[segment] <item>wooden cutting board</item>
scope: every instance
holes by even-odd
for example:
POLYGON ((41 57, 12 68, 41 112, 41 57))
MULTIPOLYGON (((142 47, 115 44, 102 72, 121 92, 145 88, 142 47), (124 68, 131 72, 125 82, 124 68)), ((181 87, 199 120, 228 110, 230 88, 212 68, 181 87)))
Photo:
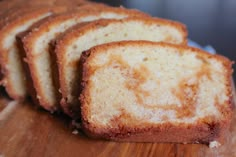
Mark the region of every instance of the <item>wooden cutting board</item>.
POLYGON ((19 103, 9 100, 3 90, 0 90, 0 157, 76 157, 80 156, 83 157, 91 157, 96 156, 100 157, 104 156, 111 157, 137 157, 135 156, 143 157, 150 156, 173 157, 236 157, 236 114, 234 114, 234 118, 225 144, 219 148, 215 149, 210 149, 208 146, 199 144, 171 144, 149 143, 122 143, 90 139, 80 132, 76 133, 71 126, 71 120, 65 116, 59 115, 53 115, 45 111, 37 109, 31 102, 19 103))

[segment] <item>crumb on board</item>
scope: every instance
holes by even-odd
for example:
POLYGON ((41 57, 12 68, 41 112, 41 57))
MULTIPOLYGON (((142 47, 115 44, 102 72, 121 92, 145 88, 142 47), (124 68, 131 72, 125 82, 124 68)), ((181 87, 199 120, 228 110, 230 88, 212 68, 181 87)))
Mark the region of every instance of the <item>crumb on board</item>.
POLYGON ((221 144, 217 141, 212 141, 211 143, 210 141, 209 147, 212 148, 217 148, 221 146, 221 144))
POLYGON ((76 129, 72 131, 72 134, 77 135, 79 133, 78 130, 76 130, 76 129))

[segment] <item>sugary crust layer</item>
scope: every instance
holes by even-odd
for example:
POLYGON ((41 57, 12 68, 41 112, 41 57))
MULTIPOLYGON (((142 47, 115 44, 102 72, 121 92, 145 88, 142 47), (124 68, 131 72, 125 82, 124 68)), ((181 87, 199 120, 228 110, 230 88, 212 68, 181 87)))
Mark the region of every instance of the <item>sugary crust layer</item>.
MULTIPOLYGON (((208 143, 214 140, 218 141, 221 140, 225 133, 228 129, 230 124, 233 111, 233 102, 231 82, 232 68, 232 62, 226 58, 222 56, 218 55, 212 55, 199 49, 189 47, 182 45, 176 45, 164 43, 158 43, 143 41, 137 41, 135 42, 130 41, 126 42, 119 42, 106 44, 101 46, 97 46, 87 51, 83 52, 82 56, 80 61, 83 66, 82 88, 83 90, 80 96, 81 107, 82 121, 82 127, 87 135, 96 138, 101 138, 122 141, 147 142, 167 142, 190 143, 208 143), (119 128, 105 127, 93 123, 89 120, 90 114, 89 105, 91 102, 90 87, 88 81, 94 69, 89 69, 90 60, 92 60, 94 56, 105 51, 109 50, 113 50, 119 47, 125 47, 127 46, 138 47, 147 46, 155 48, 160 47, 167 47, 174 48, 178 49, 180 53, 185 53, 191 51, 205 58, 213 58, 220 62, 224 65, 227 75, 225 76, 227 89, 226 93, 229 98, 225 106, 218 108, 223 116, 223 118, 219 120, 212 119, 210 120, 206 118, 204 119, 199 119, 194 123, 186 124, 188 123, 174 124, 167 122, 160 124, 156 125, 152 125, 149 123, 142 123, 142 125, 136 127, 132 127, 119 123, 119 119, 113 122, 120 127, 119 128)), ((109 126, 113 126, 112 124, 109 126)))
MULTIPOLYGON (((77 18, 77 22, 79 19, 83 19, 86 17, 99 16, 99 12, 106 13, 112 13, 121 14, 132 16, 148 16, 148 15, 139 11, 135 10, 128 10, 123 8, 105 7, 103 6, 105 5, 95 5, 91 6, 86 5, 83 7, 78 8, 78 11, 73 11, 72 13, 68 13, 56 16, 47 20, 46 22, 42 22, 42 24, 37 27, 33 28, 32 31, 22 38, 24 45, 28 62, 29 67, 33 81, 33 84, 36 90, 37 96, 40 97, 39 101, 42 106, 48 110, 55 110, 55 107, 58 107, 59 102, 61 97, 59 92, 59 88, 55 80, 52 80, 52 78, 50 78, 54 85, 54 89, 53 93, 55 93, 55 98, 51 98, 55 100, 55 103, 53 104, 49 102, 45 95, 46 93, 44 89, 45 89, 45 84, 41 83, 37 69, 38 69, 36 64, 35 61, 37 58, 37 56, 34 51, 35 44, 34 43, 42 36, 46 34, 48 29, 51 28, 55 28, 65 21, 70 20, 77 18)), ((51 57, 50 60, 51 64, 51 68, 53 68, 53 72, 56 72, 57 70, 53 61, 53 57, 51 57)), ((59 32, 56 36, 60 35, 59 32)))
POLYGON ((0 11, 0 16, 4 14, 7 15, 9 14, 9 10, 15 10, 24 8, 39 7, 39 6, 46 7, 64 6, 72 7, 84 5, 91 4, 98 4, 98 3, 90 1, 84 0, 69 0, 71 1, 65 0, 48 0, 38 1, 20 0, 5 0, 0 2, 0 7, 1 13, 0 11))
MULTIPOLYGON (((67 8, 63 7, 48 7, 50 8, 45 8, 37 9, 31 12, 28 12, 6 23, 4 27, 1 29, 0 34, 0 42, 1 40, 0 49, 0 57, 1 65, 2 69, 1 69, 4 76, 3 85, 5 86, 8 93, 11 98, 18 99, 24 99, 27 93, 26 93, 23 95, 18 95, 17 91, 14 88, 14 82, 11 82, 8 77, 9 77, 10 73, 7 67, 8 65, 9 59, 8 61, 9 56, 8 49, 5 48, 3 43, 6 38, 8 37, 10 32, 17 29, 17 28, 22 27, 23 24, 31 20, 38 18, 47 14, 49 15, 49 14, 61 12, 65 10, 67 8)), ((16 45, 11 45, 14 47, 16 47, 16 45)))
POLYGON ((0 28, 3 28, 6 24, 15 19, 18 17, 20 16, 18 15, 22 15, 26 13, 34 10, 38 8, 32 7, 34 8, 22 7, 22 8, 18 9, 20 8, 14 8, 7 10, 7 12, 2 14, 0 20, 0 28))
MULTIPOLYGON (((67 51, 67 46, 69 45, 82 36, 88 32, 92 30, 95 30, 100 27, 104 27, 107 25, 116 23, 118 24, 125 23, 131 21, 140 21, 142 22, 146 25, 158 24, 163 25, 167 25, 173 27, 177 29, 182 33, 183 41, 183 42, 179 44, 183 44, 183 45, 187 44, 187 31, 186 27, 182 24, 177 22, 162 19, 158 18, 140 17, 132 17, 132 18, 121 20, 100 20, 96 22, 93 22, 84 26, 84 27, 75 28, 75 27, 69 30, 63 35, 59 38, 57 40, 56 45, 56 49, 55 51, 57 56, 57 60, 59 72, 60 89, 62 94, 62 99, 61 104, 65 112, 66 111, 70 111, 69 115, 72 115, 77 114, 72 111, 77 109, 78 102, 74 103, 70 102, 67 101, 67 97, 69 93, 68 91, 68 87, 66 85, 66 74, 65 74, 67 66, 66 65, 67 61, 67 57, 65 52, 67 51)), ((76 89, 77 92, 74 93, 79 93, 76 89)))

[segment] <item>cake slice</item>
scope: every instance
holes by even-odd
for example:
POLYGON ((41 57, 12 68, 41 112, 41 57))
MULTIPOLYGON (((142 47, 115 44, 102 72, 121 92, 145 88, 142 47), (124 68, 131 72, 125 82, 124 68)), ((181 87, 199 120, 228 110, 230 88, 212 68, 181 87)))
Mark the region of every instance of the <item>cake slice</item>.
POLYGON ((135 42, 127 41, 129 42, 119 42, 95 47, 83 53, 81 61, 83 66, 82 86, 83 89, 80 97, 82 114, 82 126, 86 134, 92 137, 123 141, 146 142, 166 142, 189 143, 208 143, 212 142, 217 143, 222 138, 230 123, 232 115, 232 91, 231 86, 232 62, 222 56, 209 54, 199 49, 164 43, 159 43, 139 41, 135 42))
POLYGON ((20 100, 24 99, 27 94, 25 83, 26 81, 24 76, 24 72, 22 68, 22 64, 20 59, 15 37, 17 34, 28 29, 32 24, 38 21, 55 13, 57 13, 62 12, 66 10, 66 7, 46 7, 44 8, 36 9, 27 13, 19 15, 15 18, 7 22, 4 26, 0 31, 0 59, 1 69, 3 76, 4 77, 2 82, 5 87, 7 92, 11 98, 20 100))
MULTIPOLYGON (((36 8, 22 8, 20 9, 11 9, 7 10, 7 12, 3 14, 0 15, 0 30, 10 21, 18 17, 19 15, 24 14, 27 12, 31 11, 29 10, 33 11, 31 10, 36 8)), ((4 81, 1 80, 3 79, 2 72, 0 71, 0 84, 1 86, 4 81)), ((1 69, 1 63, 0 65, 0 69, 1 69)))
POLYGON ((60 88, 62 95, 62 99, 61 103, 62 107, 66 113, 74 118, 78 118, 79 113, 78 109, 79 103, 77 98, 79 90, 79 83, 78 81, 79 77, 79 73, 78 62, 82 51, 86 50, 96 45, 115 41, 130 40, 142 40, 159 41, 163 41, 172 43, 177 44, 186 44, 187 40, 187 31, 184 25, 180 23, 172 21, 162 19, 152 18, 142 18, 136 17, 120 20, 100 20, 86 25, 78 29, 74 28, 70 31, 69 31, 57 41, 56 46, 55 53, 57 57, 59 73, 60 88))
POLYGON ((53 71, 52 66, 53 62, 49 52, 49 44, 58 37, 58 36, 69 28, 77 24, 88 21, 91 21, 103 18, 123 18, 135 16, 148 16, 148 15, 139 11, 135 10, 130 10, 122 8, 104 7, 99 7, 94 5, 90 7, 84 6, 90 11, 80 12, 76 12, 68 13, 56 16, 38 26, 34 28, 26 35, 22 39, 23 44, 26 55, 27 64, 28 64, 34 87, 36 91, 38 101, 41 106, 50 111, 53 112, 59 108, 60 104, 60 94, 58 89, 53 81, 52 74, 55 69, 53 71))

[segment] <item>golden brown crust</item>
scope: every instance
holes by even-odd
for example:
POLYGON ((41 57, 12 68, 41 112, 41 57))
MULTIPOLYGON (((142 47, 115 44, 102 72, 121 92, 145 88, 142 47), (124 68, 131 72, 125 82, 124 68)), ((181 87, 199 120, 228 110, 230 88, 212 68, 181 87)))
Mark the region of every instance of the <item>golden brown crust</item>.
MULTIPOLYGON (((9 32, 22 25, 22 23, 40 16, 48 12, 48 13, 50 12, 55 13, 63 11, 67 8, 64 7, 48 7, 50 8, 45 8, 37 9, 29 13, 28 12, 20 16, 15 19, 10 21, 1 29, 0 34, 0 41, 3 41, 9 34, 9 32)), ((7 81, 9 73, 7 67, 6 67, 8 64, 8 50, 5 49, 1 43, 0 48, 0 57, 2 72, 4 76, 4 79, 3 83, 10 97, 12 98, 21 100, 25 98, 25 96, 21 96, 17 95, 13 89, 11 82, 7 81)))
MULTIPOLYGON (((67 58, 64 54, 66 50, 66 45, 68 45, 81 36, 82 36, 88 32, 101 26, 105 26, 111 23, 119 23, 131 21, 136 21, 134 20, 145 22, 145 24, 149 25, 154 24, 160 24, 172 26, 176 28, 181 32, 184 39, 182 43, 180 43, 184 45, 187 44, 187 31, 186 26, 178 22, 162 19, 158 18, 154 18, 144 17, 140 16, 142 17, 130 17, 129 19, 115 20, 110 19, 108 20, 99 20, 86 25, 83 27, 78 26, 80 27, 78 28, 74 27, 66 32, 61 36, 57 39, 55 53, 57 54, 58 68, 59 70, 60 88, 62 95, 62 99, 61 104, 63 107, 65 112, 66 111, 70 111, 69 115, 75 115, 78 113, 73 113, 73 110, 75 110, 78 108, 77 105, 73 105, 79 103, 77 102, 73 104, 68 102, 67 101, 67 97, 66 99, 68 92, 65 83, 65 71, 63 68, 67 58)), ((78 89, 75 89, 77 90, 73 93, 78 93, 78 89)))
POLYGON ((4 14, 10 9, 18 5, 19 5, 20 2, 24 0, 14 0, 8 1, 10 0, 3 0, 5 1, 0 1, 0 11, 1 9, 0 16, 2 16, 4 14))
POLYGON ((143 45, 153 47, 157 46, 177 48, 180 53, 185 53, 190 51, 198 53, 199 56, 206 58, 213 58, 223 63, 226 71, 227 71, 227 76, 224 77, 228 82, 226 83, 231 83, 232 67, 232 62, 226 58, 222 56, 218 55, 212 55, 199 49, 185 46, 183 45, 175 45, 161 42, 159 43, 144 41, 127 41, 125 42, 117 42, 101 45, 103 46, 96 46, 89 50, 84 52, 83 53, 80 61, 83 66, 82 87, 83 88, 82 93, 80 96, 82 120, 82 127, 86 134, 91 137, 98 138, 108 139, 120 141, 147 142, 166 142, 189 143, 208 143, 215 140, 221 140, 225 133, 228 129, 232 118, 233 104, 232 89, 231 84, 226 84, 228 90, 227 96, 229 97, 228 101, 224 103, 224 107, 223 107, 218 110, 222 112, 223 117, 218 120, 207 117, 199 119, 194 123, 189 124, 183 123, 173 125, 172 123, 164 123, 156 125, 144 122, 138 126, 132 127, 125 125, 117 119, 110 123, 110 125, 118 126, 118 128, 107 127, 99 126, 99 124, 94 124, 89 121, 88 117, 90 113, 89 105, 91 101, 90 89, 90 85, 88 81, 90 76, 93 71, 89 66, 90 62, 94 56, 107 50, 112 49, 116 49, 116 47, 123 47, 127 46, 140 47, 143 45), (190 50, 188 51, 181 51, 183 50, 190 50))
POLYGON ((39 106, 39 102, 37 98, 37 95, 35 89, 33 85, 32 79, 31 77, 29 68, 27 62, 26 55, 24 49, 23 43, 20 35, 17 35, 16 38, 17 42, 17 46, 19 49, 21 60, 23 67, 25 71, 27 83, 26 81, 27 89, 27 90, 30 94, 28 95, 30 95, 32 100, 35 105, 39 106))
POLYGON ((228 129, 229 121, 223 121, 219 123, 205 124, 200 121, 194 124, 184 124, 174 125, 170 123, 166 123, 158 125, 153 125, 153 126, 142 124, 146 128, 139 128, 125 127, 121 126, 120 128, 112 129, 108 129, 106 128, 102 129, 94 127, 84 122, 82 126, 84 132, 90 137, 94 138, 112 140, 118 141, 137 142, 166 142, 185 143, 183 144, 190 143, 201 143, 208 144, 212 141, 217 141, 222 142, 222 137, 227 129, 228 129))
POLYGON ((17 8, 13 8, 8 10, 7 11, 6 13, 2 13, 1 17, 0 18, 0 28, 4 27, 5 24, 13 19, 17 18, 18 16, 24 14, 26 12, 31 11, 29 10, 33 11, 32 10, 31 8, 19 8, 21 9, 17 8))
POLYGON ((90 6, 91 9, 95 9, 98 7, 106 7, 107 5, 102 3, 98 3, 85 0, 69 0, 71 1, 65 0, 56 0, 38 1, 19 0, 12 0, 10 1, 6 1, 0 2, 1 5, 0 6, 1 10, 0 15, 0 24, 1 26, 1 22, 5 20, 8 20, 8 18, 16 15, 17 16, 21 15, 23 12, 37 9, 45 7, 56 7, 54 6, 62 7, 66 7, 70 9, 67 11, 72 11, 76 8, 82 6, 90 6))
MULTIPOLYGON (((7 15, 8 11, 8 10, 15 9, 20 9, 26 7, 30 8, 31 7, 37 7, 42 6, 46 7, 63 6, 73 7, 90 4, 95 5, 93 4, 98 4, 98 3, 86 0, 69 0, 71 1, 65 0, 48 0, 38 1, 20 0, 5 0, 0 2, 0 8, 1 12, 0 13, 0 17, 3 14, 7 15)), ((98 5, 102 5, 101 3, 98 5)), ((104 3, 103 5, 105 5, 104 3)))

